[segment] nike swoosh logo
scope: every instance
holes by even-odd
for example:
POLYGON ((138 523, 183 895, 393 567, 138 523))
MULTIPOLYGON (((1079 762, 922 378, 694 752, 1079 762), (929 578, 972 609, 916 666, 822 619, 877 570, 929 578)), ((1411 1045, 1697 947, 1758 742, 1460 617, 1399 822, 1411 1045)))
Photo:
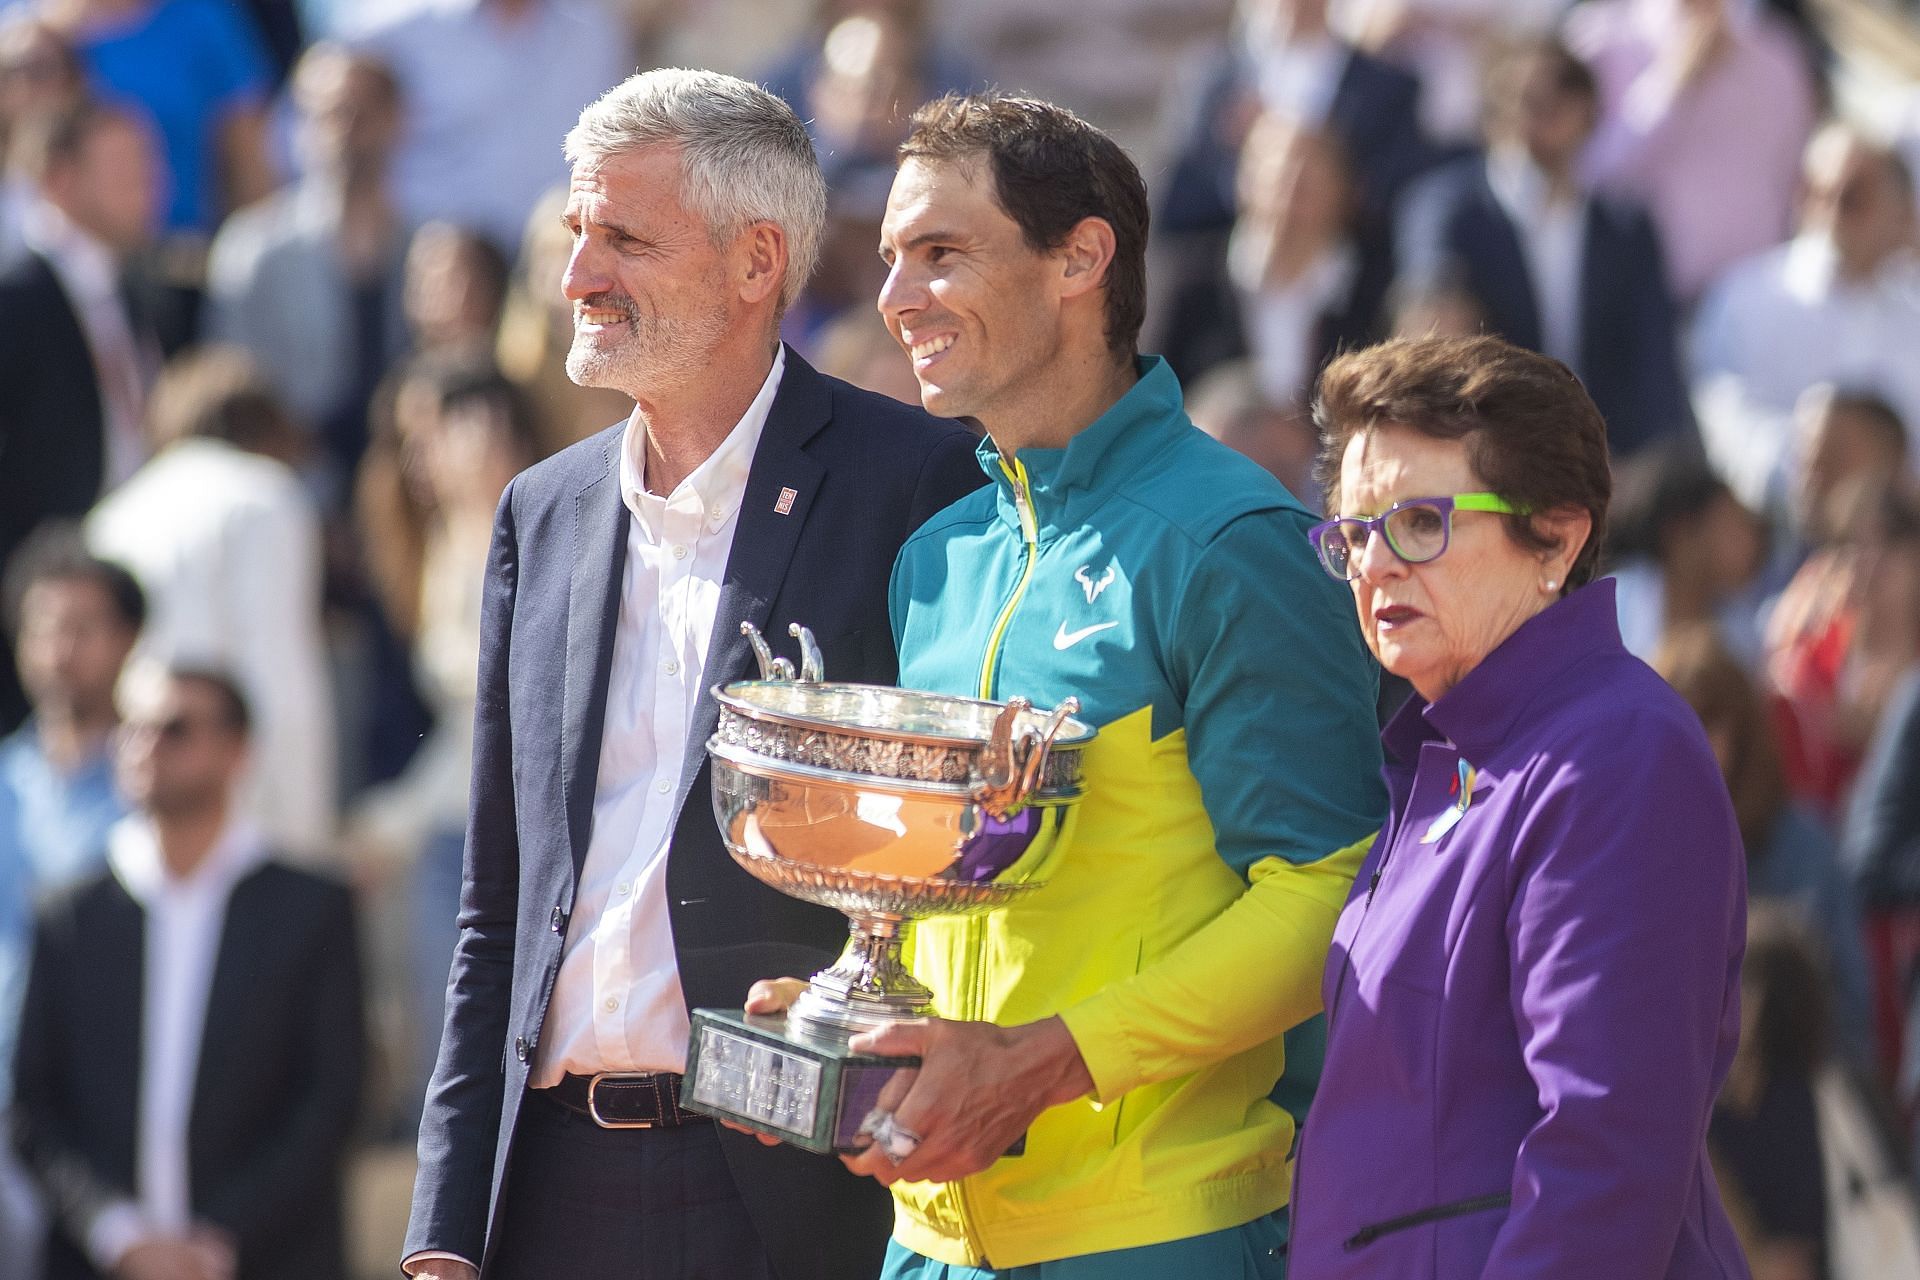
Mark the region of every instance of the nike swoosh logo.
POLYGON ((1094 634, 1119 625, 1117 619, 1093 625, 1069 632, 1063 619, 1053 640, 1054 649, 1062 651, 1068 649, 1094 634))

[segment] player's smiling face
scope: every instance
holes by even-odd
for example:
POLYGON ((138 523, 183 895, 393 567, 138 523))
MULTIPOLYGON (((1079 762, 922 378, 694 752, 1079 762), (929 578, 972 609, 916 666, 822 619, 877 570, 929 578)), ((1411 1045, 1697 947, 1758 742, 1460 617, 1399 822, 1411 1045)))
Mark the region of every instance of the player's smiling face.
POLYGON ((990 431, 998 412, 1045 394, 1047 367, 1061 355, 1059 303, 1048 283, 1059 272, 1050 270, 1052 254, 1034 250, 996 199, 988 159, 936 160, 910 158, 903 163, 892 187, 882 228, 880 252, 890 271, 877 304, 891 332, 909 354, 927 411, 943 417, 973 417, 990 431))

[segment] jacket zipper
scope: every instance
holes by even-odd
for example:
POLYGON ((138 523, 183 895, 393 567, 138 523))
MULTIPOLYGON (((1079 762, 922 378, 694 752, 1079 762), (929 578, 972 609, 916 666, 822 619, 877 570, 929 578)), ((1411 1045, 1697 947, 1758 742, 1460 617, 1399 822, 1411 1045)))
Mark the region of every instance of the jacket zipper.
POLYGON ((1356 1251, 1384 1236, 1415 1227, 1453 1218, 1510 1206, 1512 1199, 1511 1193, 1503 1192, 1453 1202, 1404 1215, 1362 1228, 1342 1244, 1347 1252, 1356 1251))
POLYGON ((1002 641, 1016 609, 1023 597, 1032 577, 1037 559, 1037 522, 1034 515, 1024 466, 1016 455, 1010 468, 1004 458, 998 464, 1011 483, 1025 550, 1022 572, 1010 596, 998 615, 990 635, 980 672, 979 698, 993 698, 993 677, 1002 641))
MULTIPOLYGON (((1335 989, 1333 1001, 1327 1011, 1328 1033, 1330 1042, 1337 1008, 1344 991, 1345 981, 1352 969, 1352 953, 1365 926, 1365 922, 1385 870, 1392 859, 1393 845, 1391 840, 1381 852, 1381 858, 1371 876, 1362 915, 1344 953, 1340 977, 1335 989)), ((1289 1207, 1293 1220, 1297 1223, 1300 1217, 1302 1181, 1299 1175, 1300 1163, 1296 1153, 1295 1174, 1289 1196, 1289 1207)), ((1390 836, 1397 841, 1398 831, 1384 828, 1376 836, 1376 849, 1380 838, 1390 836)), ((1350 1239, 1345 1246, 1349 1249, 1359 1247, 1350 1239)), ((1304 1138, 1304 1125, 1299 1137, 1304 1138)))
MULTIPOLYGON (((995 620, 981 666, 979 696, 984 699, 993 697, 993 679, 1000 648, 1013 616, 1030 583, 1037 559, 1037 523, 1032 506, 1027 473, 1016 455, 1010 468, 1004 458, 999 465, 1011 484, 1024 544, 1024 564, 1016 585, 995 620)), ((974 981, 969 984, 962 1010, 964 1018, 980 1020, 984 1004, 984 984, 981 979, 984 927, 978 916, 964 917, 965 944, 974 981)), ((970 1253, 987 1265, 984 1247, 977 1235, 963 1178, 951 1184, 960 1230, 970 1253)))

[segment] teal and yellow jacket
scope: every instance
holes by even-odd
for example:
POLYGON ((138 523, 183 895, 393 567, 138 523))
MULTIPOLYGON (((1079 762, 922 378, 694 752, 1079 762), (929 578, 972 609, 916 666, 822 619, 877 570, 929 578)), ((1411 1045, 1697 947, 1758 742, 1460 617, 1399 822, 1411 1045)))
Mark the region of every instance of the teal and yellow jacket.
POLYGON ((1361 856, 1385 809, 1375 719, 1376 672, 1361 642, 1349 596, 1316 565, 1304 536, 1310 514, 1265 472, 1191 426, 1172 371, 1150 357, 1136 386, 1065 448, 1003 456, 988 439, 979 454, 995 483, 939 513, 904 545, 895 568, 890 601, 904 686, 999 699, 1023 694, 1045 709, 1072 694, 1099 732, 1084 761, 1086 793, 1065 837, 1027 869, 1047 885, 990 915, 919 922, 909 943, 913 968, 945 1017, 1014 1025, 1061 1014, 1096 1081, 1095 1095, 1041 1114, 1022 1153, 958 1183, 897 1185, 896 1239, 926 1256, 951 1263, 1003 1267, 1174 1240, 1238 1225, 1286 1204, 1295 1121, 1318 1071, 1317 1050, 1288 1059, 1283 1033, 1317 1015, 1326 949, 1361 856))

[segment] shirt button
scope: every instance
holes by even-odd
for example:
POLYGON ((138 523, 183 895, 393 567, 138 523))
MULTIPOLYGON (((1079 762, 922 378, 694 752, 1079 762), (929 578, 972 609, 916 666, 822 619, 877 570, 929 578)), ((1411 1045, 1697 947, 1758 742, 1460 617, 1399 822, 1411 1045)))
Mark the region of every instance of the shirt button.
POLYGON ((616 895, 625 896, 630 890, 630 883, 623 881, 616 886, 616 895))
POLYGON ((674 660, 669 659, 661 665, 665 674, 670 676, 678 674, 679 669, 679 664, 674 660))
POLYGON ((618 1008, 619 1002, 618 997, 609 996, 604 1001, 604 1008, 608 1011, 613 1011, 618 1008))
POLYGON ((671 553, 676 560, 680 560, 686 558, 688 551, 687 547, 683 545, 674 545, 671 549, 671 553))
POLYGON ((726 514, 725 509, 719 506, 715 506, 710 509, 710 518, 715 521, 720 521, 724 519, 726 514))
POLYGON ((658 793, 663 795, 670 794, 673 789, 673 785, 671 781, 667 779, 661 779, 655 784, 655 788, 658 793))

